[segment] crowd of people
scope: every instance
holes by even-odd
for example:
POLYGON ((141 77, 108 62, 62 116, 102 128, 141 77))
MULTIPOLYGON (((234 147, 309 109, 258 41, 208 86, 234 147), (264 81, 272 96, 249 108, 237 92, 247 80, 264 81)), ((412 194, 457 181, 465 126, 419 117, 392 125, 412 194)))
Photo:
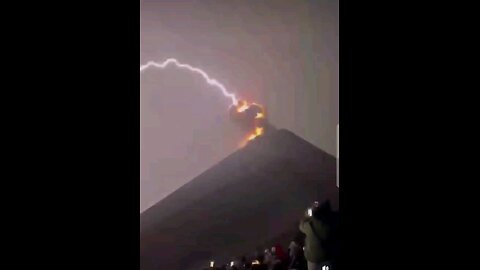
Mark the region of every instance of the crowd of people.
POLYGON ((333 212, 331 208, 330 203, 327 201, 320 205, 316 201, 306 212, 305 216, 300 222, 298 233, 291 242, 286 250, 282 246, 278 244, 261 252, 257 252, 250 257, 242 256, 233 261, 228 264, 217 266, 214 261, 210 262, 210 267, 205 269, 212 270, 333 270, 337 268, 338 251, 339 247, 338 230, 338 213, 333 212))

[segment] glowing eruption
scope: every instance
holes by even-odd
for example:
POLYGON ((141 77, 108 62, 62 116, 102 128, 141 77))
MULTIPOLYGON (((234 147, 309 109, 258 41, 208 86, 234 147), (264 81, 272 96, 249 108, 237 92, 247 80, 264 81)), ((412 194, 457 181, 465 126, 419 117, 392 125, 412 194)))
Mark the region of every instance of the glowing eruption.
POLYGON ((170 58, 159 64, 158 62, 150 61, 146 64, 140 66, 140 73, 150 68, 156 68, 165 69, 168 65, 172 64, 181 69, 184 69, 200 75, 201 75, 206 82, 210 85, 214 86, 220 89, 223 95, 231 100, 233 106, 238 106, 238 100, 235 94, 228 92, 225 86, 219 82, 215 79, 211 78, 206 72, 201 69, 196 67, 192 67, 191 65, 181 63, 176 59, 170 58))
POLYGON ((262 127, 256 127, 255 130, 255 132, 248 137, 249 142, 250 141, 263 134, 264 130, 264 128, 262 127))
POLYGON ((250 106, 246 103, 248 102, 242 100, 237 106, 237 112, 241 113, 242 112, 246 111, 250 106))
POLYGON ((237 106, 231 111, 232 119, 236 121, 249 131, 244 140, 240 144, 241 147, 245 146, 248 142, 253 140, 265 133, 265 125, 267 124, 265 120, 266 114, 264 108, 260 105, 256 103, 250 103, 244 100, 240 100, 237 106))

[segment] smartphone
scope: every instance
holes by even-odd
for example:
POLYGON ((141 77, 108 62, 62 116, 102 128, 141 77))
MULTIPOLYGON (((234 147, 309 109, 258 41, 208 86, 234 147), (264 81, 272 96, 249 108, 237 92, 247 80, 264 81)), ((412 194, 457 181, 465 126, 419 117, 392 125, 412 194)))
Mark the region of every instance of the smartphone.
POLYGON ((307 213, 309 217, 312 217, 313 213, 311 208, 309 208, 307 213))

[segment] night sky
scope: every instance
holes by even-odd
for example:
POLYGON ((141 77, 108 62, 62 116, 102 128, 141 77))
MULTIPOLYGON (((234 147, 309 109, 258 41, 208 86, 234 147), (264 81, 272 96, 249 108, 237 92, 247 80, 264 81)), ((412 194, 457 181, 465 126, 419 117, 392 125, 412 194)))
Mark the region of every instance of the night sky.
MULTIPOLYGON (((286 128, 331 154, 336 155, 336 128, 338 117, 338 1, 249 0, 198 0, 168 1, 157 0, 153 1, 140 1, 140 65, 152 60, 160 62, 172 57, 182 62, 201 68, 239 97, 265 105, 269 121, 278 128, 286 128)), ((172 67, 163 70, 153 69, 141 74, 141 147, 140 212, 154 204, 237 149, 245 133, 229 119, 228 110, 231 101, 224 97, 218 89, 209 85, 198 75, 172 67)))

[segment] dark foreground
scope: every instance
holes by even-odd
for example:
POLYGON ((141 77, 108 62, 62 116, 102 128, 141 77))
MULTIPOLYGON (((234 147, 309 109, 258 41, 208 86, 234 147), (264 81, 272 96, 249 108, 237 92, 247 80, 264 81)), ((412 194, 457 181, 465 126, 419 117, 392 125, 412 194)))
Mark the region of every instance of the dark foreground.
POLYGON ((204 269, 211 260, 224 263, 231 262, 233 256, 250 253, 255 250, 261 251, 276 244, 286 247, 298 232, 298 223, 307 207, 314 201, 330 200, 334 209, 338 210, 338 190, 336 186, 336 161, 334 157, 319 149, 287 130, 279 130, 255 140, 244 148, 234 153, 185 185, 140 215, 140 269, 145 270, 176 269, 183 270, 204 269))

